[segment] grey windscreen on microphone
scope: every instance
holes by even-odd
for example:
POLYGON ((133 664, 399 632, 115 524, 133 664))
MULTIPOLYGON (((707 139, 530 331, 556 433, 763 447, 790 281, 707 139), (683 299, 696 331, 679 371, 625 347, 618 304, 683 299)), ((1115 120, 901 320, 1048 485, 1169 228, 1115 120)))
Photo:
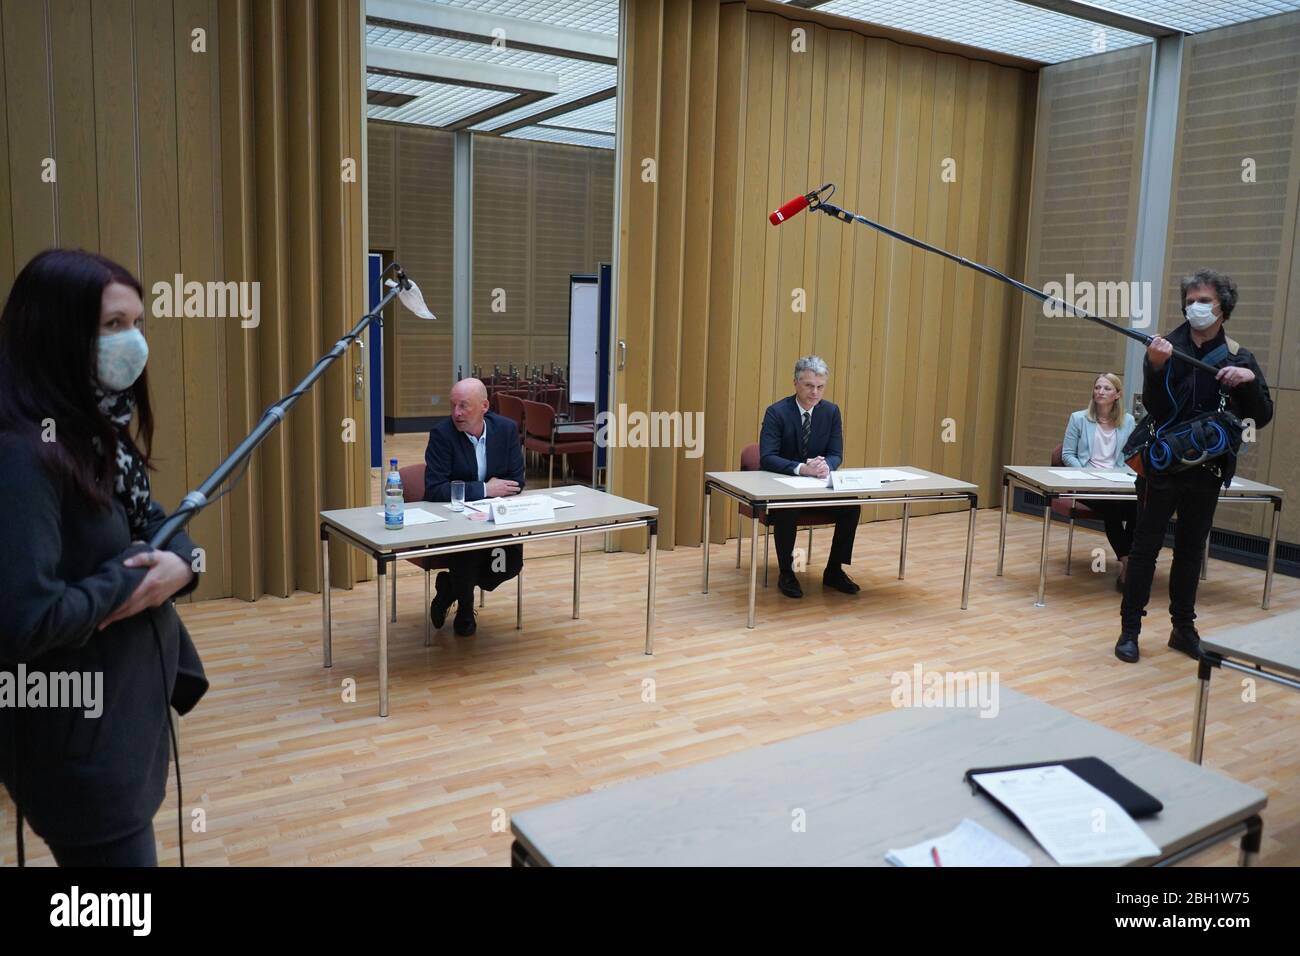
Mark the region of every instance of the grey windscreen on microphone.
MULTIPOLYGON (((427 320, 436 320, 436 316, 428 309, 418 285, 407 277, 409 287, 401 289, 398 294, 398 298, 407 309, 420 318, 427 320)), ((396 285, 395 280, 389 279, 390 285, 396 285)))

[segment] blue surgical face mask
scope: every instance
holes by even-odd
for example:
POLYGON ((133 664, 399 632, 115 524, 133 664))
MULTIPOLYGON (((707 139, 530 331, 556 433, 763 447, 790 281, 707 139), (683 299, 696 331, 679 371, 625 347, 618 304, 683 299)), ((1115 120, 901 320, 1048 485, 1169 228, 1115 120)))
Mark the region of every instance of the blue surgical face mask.
POLYGON ((1195 302, 1186 307, 1186 316, 1193 328, 1199 331, 1209 328, 1216 320, 1211 303, 1195 302))
POLYGON ((97 373, 101 386, 108 391, 123 391, 133 385, 143 372, 148 358, 148 347, 146 339, 139 329, 99 336, 97 354, 97 373))

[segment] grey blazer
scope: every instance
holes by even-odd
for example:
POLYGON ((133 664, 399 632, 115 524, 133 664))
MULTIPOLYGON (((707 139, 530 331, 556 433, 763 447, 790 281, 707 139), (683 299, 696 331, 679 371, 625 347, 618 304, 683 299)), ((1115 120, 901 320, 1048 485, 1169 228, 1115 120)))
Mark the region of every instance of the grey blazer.
MULTIPOLYGON (((1085 467, 1091 455, 1091 451, 1097 432, 1097 423, 1088 420, 1086 409, 1073 412, 1070 417, 1062 447, 1062 458, 1065 465, 1072 467, 1085 467)), ((1135 418, 1126 411, 1117 435, 1115 468, 1124 468, 1124 463, 1121 457, 1122 450, 1135 426, 1135 418)))

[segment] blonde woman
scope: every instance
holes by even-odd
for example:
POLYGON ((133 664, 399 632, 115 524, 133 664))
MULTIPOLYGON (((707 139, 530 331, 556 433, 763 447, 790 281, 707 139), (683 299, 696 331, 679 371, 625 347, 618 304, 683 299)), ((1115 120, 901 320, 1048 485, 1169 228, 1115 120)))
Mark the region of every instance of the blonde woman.
MULTIPOLYGON (((1134 417, 1124 410, 1122 384, 1119 376, 1108 372, 1098 376, 1094 382, 1091 400, 1087 408, 1071 413, 1062 448, 1062 459, 1066 466, 1114 470, 1123 469, 1122 450, 1135 426, 1134 417)), ((1103 519, 1106 534, 1120 565, 1116 586, 1121 591, 1126 578, 1128 555, 1132 546, 1136 514, 1136 502, 1120 500, 1088 500, 1085 505, 1103 519)))

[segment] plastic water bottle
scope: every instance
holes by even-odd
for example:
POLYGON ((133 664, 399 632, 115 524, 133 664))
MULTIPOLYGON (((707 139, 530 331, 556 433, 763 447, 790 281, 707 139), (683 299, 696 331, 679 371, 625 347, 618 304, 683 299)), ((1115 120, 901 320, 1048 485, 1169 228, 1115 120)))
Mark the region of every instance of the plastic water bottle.
POLYGON ((386 480, 384 490, 384 513, 385 529, 390 530, 402 530, 404 526, 404 491, 398 467, 397 459, 390 459, 390 471, 386 480))

